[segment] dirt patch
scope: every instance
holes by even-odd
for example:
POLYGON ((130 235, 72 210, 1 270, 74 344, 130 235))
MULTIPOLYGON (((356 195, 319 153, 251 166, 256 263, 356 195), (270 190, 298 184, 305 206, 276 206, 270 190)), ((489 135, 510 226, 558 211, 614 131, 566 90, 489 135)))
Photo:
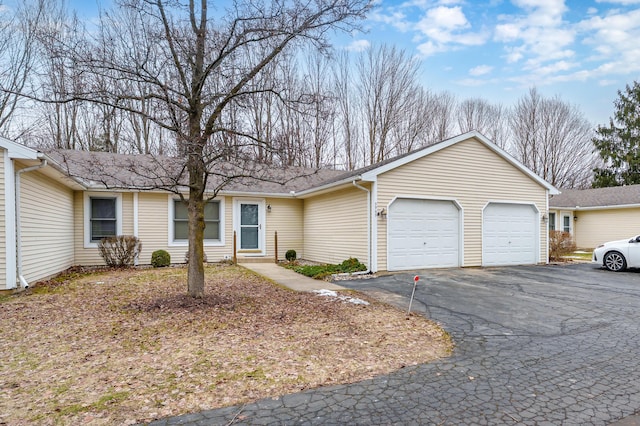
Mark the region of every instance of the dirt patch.
POLYGON ((206 271, 206 298, 198 300, 186 296, 186 270, 181 268, 111 271, 100 271, 87 274, 76 273, 69 280, 53 280, 19 295, 6 298, 0 304, 0 321, 4 324, 0 348, 0 425, 55 424, 129 424, 271 397, 324 385, 354 382, 448 355, 452 349, 447 333, 422 317, 405 313, 359 294, 370 305, 358 305, 309 293, 296 293, 276 286, 242 268, 230 266, 207 266, 206 271))

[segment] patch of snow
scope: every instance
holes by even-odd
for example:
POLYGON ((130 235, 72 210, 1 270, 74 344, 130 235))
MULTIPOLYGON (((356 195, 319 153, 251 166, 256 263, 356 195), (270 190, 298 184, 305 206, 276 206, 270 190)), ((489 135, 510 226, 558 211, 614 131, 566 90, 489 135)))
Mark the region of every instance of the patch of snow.
POLYGON ((338 296, 337 292, 331 290, 325 289, 321 289, 319 290, 313 290, 313 292, 318 294, 320 296, 332 297, 336 297, 338 296))
POLYGON ((358 305, 362 305, 366 306, 370 303, 361 299, 360 299, 342 295, 338 295, 338 293, 334 291, 326 289, 321 289, 319 290, 313 290, 313 292, 320 296, 331 297, 341 301, 358 305))
POLYGON ((369 303, 361 299, 355 298, 346 298, 349 300, 346 300, 350 303, 358 305, 369 305, 369 303))

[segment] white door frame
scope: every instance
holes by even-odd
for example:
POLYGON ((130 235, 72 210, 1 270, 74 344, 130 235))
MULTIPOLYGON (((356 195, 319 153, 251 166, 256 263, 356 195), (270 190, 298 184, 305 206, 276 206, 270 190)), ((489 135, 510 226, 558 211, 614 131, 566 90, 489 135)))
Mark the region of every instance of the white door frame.
POLYGON ((233 198, 233 228, 236 233, 237 239, 237 253, 246 256, 264 256, 266 253, 266 227, 265 204, 265 199, 257 198, 233 198), (241 234, 241 204, 251 204, 258 205, 258 249, 242 249, 241 234))

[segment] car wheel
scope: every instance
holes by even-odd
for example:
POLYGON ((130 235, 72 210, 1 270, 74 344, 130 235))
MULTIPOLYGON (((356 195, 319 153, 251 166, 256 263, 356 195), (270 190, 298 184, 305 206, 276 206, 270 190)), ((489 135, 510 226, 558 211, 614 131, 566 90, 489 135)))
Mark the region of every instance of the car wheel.
POLYGON ((626 267, 626 261, 623 255, 617 252, 610 252, 605 255, 603 263, 606 268, 607 269, 614 272, 618 272, 624 270, 626 267))

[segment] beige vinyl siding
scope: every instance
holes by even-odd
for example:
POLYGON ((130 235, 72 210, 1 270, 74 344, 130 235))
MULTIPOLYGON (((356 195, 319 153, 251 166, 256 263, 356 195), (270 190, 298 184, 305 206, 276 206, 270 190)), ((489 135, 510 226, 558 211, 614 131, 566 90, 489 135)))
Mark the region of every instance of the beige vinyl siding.
POLYGON ((122 235, 134 235, 134 209, 133 205, 134 195, 133 193, 123 193, 122 196, 122 235))
POLYGON ((6 224, 5 205, 5 179, 4 175, 5 171, 5 166, 4 162, 5 158, 5 150, 0 148, 0 290, 6 289, 6 241, 5 228, 6 224))
MULTIPOLYGON (((480 266, 482 262, 482 215, 483 209, 489 201, 534 202, 541 215, 546 214, 546 189, 475 139, 469 139, 382 174, 378 176, 377 197, 378 208, 387 208, 396 196, 412 196, 430 198, 454 199, 462 206, 464 223, 463 266, 480 266)), ((386 219, 377 218, 377 229, 378 270, 387 270, 387 226, 386 219)), ((547 243, 546 224, 541 221, 540 230, 540 258, 545 262, 547 243)))
POLYGON ((53 275, 74 265, 74 199, 72 190, 54 181, 37 171, 31 171, 20 175, 20 212, 22 267, 22 273, 26 280, 30 283, 53 275))
POLYGON ((138 236, 142 243, 142 249, 139 261, 140 264, 150 264, 153 251, 161 249, 168 251, 171 256, 172 263, 183 263, 184 259, 186 248, 182 247, 177 248, 168 246, 169 233, 168 226, 169 204, 168 194, 164 193, 140 193, 138 196, 138 236))
MULTIPOLYGON (((139 260, 140 264, 150 264, 153 251, 160 249, 168 251, 171 257, 171 263, 184 263, 188 248, 187 244, 181 245, 169 244, 169 227, 170 203, 173 197, 166 193, 138 193, 138 235, 142 243, 142 252, 139 260)), ((230 197, 224 197, 224 224, 225 246, 211 246, 205 245, 204 249, 209 262, 216 262, 221 260, 226 256, 232 257, 232 202, 230 197)))
MULTIPOLYGON (((75 253, 76 265, 88 266, 97 265, 104 265, 104 262, 98 251, 97 247, 85 247, 85 231, 88 231, 85 221, 84 211, 85 207, 85 193, 77 190, 74 194, 74 213, 75 253)), ((133 212, 133 193, 129 192, 120 193, 122 210, 121 214, 122 226, 122 235, 134 235, 133 212)), ((115 192, 91 192, 91 194, 110 196, 118 193, 115 192)), ((144 240, 143 242, 143 251, 144 249, 144 240)))
POLYGON ((266 256, 275 256, 275 231, 278 235, 278 259, 285 259, 285 254, 287 250, 291 249, 295 250, 299 258, 304 258, 303 209, 303 201, 296 199, 287 199, 271 198, 266 200, 265 206, 271 205, 271 212, 266 211, 266 256))
POLYGON ((585 249, 593 249, 598 245, 608 241, 616 240, 627 239, 640 234, 640 208, 623 208, 616 209, 581 211, 575 212, 577 220, 573 222, 574 236, 577 247, 585 249))
POLYGON ((355 187, 326 194, 304 200, 304 258, 309 260, 330 263, 338 263, 350 257, 355 257, 363 263, 367 262, 368 246, 367 220, 368 216, 367 193, 355 187))

